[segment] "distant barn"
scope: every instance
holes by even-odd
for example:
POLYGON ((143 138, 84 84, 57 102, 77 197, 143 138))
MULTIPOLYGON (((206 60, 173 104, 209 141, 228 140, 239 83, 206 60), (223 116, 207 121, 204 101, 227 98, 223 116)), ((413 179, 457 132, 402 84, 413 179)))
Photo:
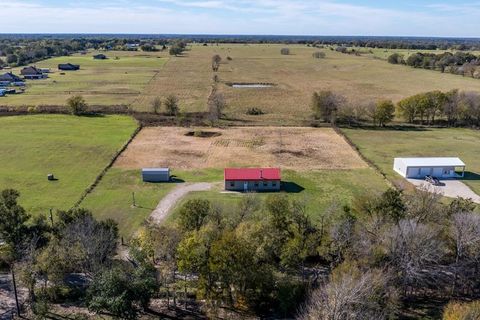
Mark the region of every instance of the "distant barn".
POLYGON ((252 191, 279 191, 281 186, 281 170, 278 168, 228 168, 224 170, 224 176, 225 190, 232 191, 241 191, 245 192, 252 191))
POLYGON ((58 65, 58 69, 64 71, 75 71, 80 69, 80 65, 70 64, 72 63, 68 63, 64 64, 60 64, 58 65))
POLYGON ((170 169, 168 168, 143 168, 142 171, 142 178, 144 182, 169 182, 170 180, 170 169))
POLYGON ((93 58, 93 59, 98 60, 103 60, 107 59, 107 56, 104 54, 96 54, 98 55, 94 55, 93 58))

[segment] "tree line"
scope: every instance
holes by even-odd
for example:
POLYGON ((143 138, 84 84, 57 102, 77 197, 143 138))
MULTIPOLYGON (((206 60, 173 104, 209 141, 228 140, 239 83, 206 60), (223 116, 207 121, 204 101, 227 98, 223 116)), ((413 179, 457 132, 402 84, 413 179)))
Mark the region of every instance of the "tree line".
POLYGON ((431 53, 415 53, 409 56, 405 60, 404 56, 398 53, 394 53, 388 57, 387 61, 392 64, 404 64, 416 68, 421 68, 439 71, 443 73, 450 73, 470 77, 480 79, 480 57, 468 52, 457 51, 456 53, 447 52, 439 54, 431 53))
POLYGON ((480 94, 473 92, 462 92, 458 90, 452 90, 447 92, 433 91, 418 94, 403 99, 395 104, 389 100, 381 100, 374 102, 359 104, 350 102, 342 95, 329 91, 315 92, 312 96, 311 107, 314 119, 334 124, 337 123, 352 124, 364 122, 370 122, 377 126, 384 126, 394 120, 397 116, 403 118, 406 122, 414 124, 457 126, 480 127, 480 94))

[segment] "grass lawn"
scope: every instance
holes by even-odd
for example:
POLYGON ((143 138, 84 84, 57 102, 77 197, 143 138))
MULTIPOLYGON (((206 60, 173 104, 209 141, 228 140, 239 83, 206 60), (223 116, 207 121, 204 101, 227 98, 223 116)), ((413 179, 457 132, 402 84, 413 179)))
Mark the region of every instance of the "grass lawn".
MULTIPOLYGON (((48 79, 36 80, 28 80, 25 94, 10 95, 0 100, 0 104, 9 105, 63 105, 70 96, 78 94, 83 96, 90 105, 117 105, 124 104, 128 105, 134 102, 143 91, 145 87, 164 65, 168 59, 165 53, 158 53, 146 54, 142 52, 107 52, 108 60, 94 60, 91 53, 84 55, 76 55, 65 57, 58 57, 35 63, 39 67, 52 69, 48 79), (77 71, 58 71, 57 66, 61 63, 70 63, 80 65, 81 69, 77 71)), ((19 75, 21 68, 15 68, 13 72, 19 75)))
MULTIPOLYGON (((107 173, 100 183, 90 195, 82 202, 80 206, 91 210, 98 219, 106 219, 111 218, 118 222, 121 234, 126 237, 132 236, 155 208, 161 199, 167 195, 176 185, 176 183, 146 183, 142 181, 140 170, 127 170, 116 168, 112 168, 107 173), (132 193, 135 193, 136 208, 132 206, 133 199, 132 193)), ((215 182, 221 180, 222 171, 216 170, 203 170, 205 171, 175 172, 172 173, 179 179, 190 182, 215 182)))
MULTIPOLYGON (((98 219, 112 218, 118 222, 121 234, 126 237, 132 236, 150 214, 157 205, 159 201, 175 187, 176 183, 143 183, 139 170, 127 170, 119 168, 112 168, 93 192, 84 201, 81 206, 90 209, 98 219), (137 208, 132 208, 132 192, 135 192, 137 208)), ((319 218, 326 208, 332 205, 339 205, 348 204, 352 197, 363 192, 380 192, 386 189, 387 185, 381 176, 371 169, 338 170, 321 170, 308 173, 298 173, 294 171, 283 171, 283 180, 288 183, 289 197, 307 201, 308 205, 308 210, 314 219, 319 218)), ((190 194, 177 204, 177 210, 187 199, 198 198, 209 199, 217 205, 233 208, 244 195, 239 193, 222 193, 223 175, 223 170, 215 169, 203 169, 191 171, 173 171, 177 178, 186 182, 210 182, 215 183, 214 188, 207 192, 195 192, 190 194)), ((167 220, 168 224, 176 219, 176 209, 167 220)), ((259 197, 263 199, 269 194, 260 192, 259 197)))
POLYGON ((20 203, 31 213, 35 214, 47 212, 49 208, 60 209, 69 209, 79 198, 84 190, 90 185, 116 152, 129 138, 137 126, 136 122, 132 118, 124 116, 84 117, 79 117, 60 115, 34 115, 30 116, 0 117, 0 189, 13 188, 21 192, 20 203), (52 173, 60 180, 56 181, 47 181, 47 173, 52 173))
POLYGON ((378 165, 391 181, 396 182, 404 181, 393 169, 393 159, 396 157, 423 156, 440 157, 444 156, 459 157, 466 163, 467 174, 464 182, 468 185, 478 194, 480 194, 480 131, 476 130, 458 128, 438 129, 412 129, 396 130, 388 129, 341 129, 358 147, 363 155, 378 165))

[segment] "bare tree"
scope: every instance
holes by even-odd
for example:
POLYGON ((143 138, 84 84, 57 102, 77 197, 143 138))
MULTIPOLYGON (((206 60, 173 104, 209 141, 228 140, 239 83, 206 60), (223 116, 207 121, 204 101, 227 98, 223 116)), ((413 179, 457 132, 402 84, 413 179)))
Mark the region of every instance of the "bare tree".
POLYGON ((209 100, 208 104, 209 112, 209 116, 212 121, 214 121, 220 119, 223 115, 224 110, 227 106, 225 99, 223 94, 219 93, 214 93, 209 100))
POLYGON ((217 54, 212 57, 212 70, 215 72, 217 72, 220 66, 220 64, 222 60, 221 56, 217 54))
POLYGON ((384 244, 387 249, 387 253, 392 265, 398 273, 400 282, 406 294, 409 288, 437 288, 444 282, 440 271, 438 267, 446 252, 446 245, 442 239, 440 230, 435 226, 419 223, 413 220, 403 220, 385 231, 384 238, 384 244))
POLYGON ((157 114, 158 114, 161 108, 162 104, 162 102, 160 98, 156 96, 152 102, 152 108, 154 113, 157 114))
POLYGON ((366 272, 354 274, 344 272, 344 273, 331 277, 329 282, 313 292, 307 304, 302 311, 298 319, 303 320, 353 320, 374 319, 379 320, 388 318, 392 311, 387 285, 387 278, 382 272, 366 271, 366 272))
MULTIPOLYGON (((450 230, 451 235, 455 248, 455 263, 454 267, 455 271, 454 281, 452 287, 452 294, 454 294, 457 288, 458 283, 461 283, 464 287, 468 287, 469 281, 463 277, 462 281, 458 281, 459 275, 466 275, 471 274, 471 270, 466 270, 472 267, 477 270, 480 259, 480 214, 465 212, 460 212, 453 215, 450 230)), ((473 278, 478 279, 478 274, 474 271, 475 277, 473 278)))

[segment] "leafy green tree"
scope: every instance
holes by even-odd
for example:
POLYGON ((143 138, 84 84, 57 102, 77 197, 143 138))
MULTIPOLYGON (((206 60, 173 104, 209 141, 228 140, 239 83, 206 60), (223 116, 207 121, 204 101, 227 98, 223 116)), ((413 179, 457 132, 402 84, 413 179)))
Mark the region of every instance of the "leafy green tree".
POLYGON ((177 116, 179 112, 178 99, 175 95, 169 95, 165 100, 164 104, 166 109, 166 113, 171 116, 177 116))
POLYGON ((407 209, 402 197, 402 192, 398 190, 390 188, 382 194, 377 204, 378 210, 385 215, 388 219, 397 223, 404 218, 405 218, 407 209))
POLYGON ((88 106, 83 97, 78 95, 76 96, 70 97, 67 101, 67 107, 73 115, 80 115, 84 114, 87 110, 88 106))
POLYGON ((202 199, 193 199, 187 201, 181 208, 179 212, 179 223, 182 228, 187 231, 197 230, 197 231, 201 228, 205 221, 211 211, 211 205, 210 201, 202 199))
POLYGON ((393 120, 395 116, 395 106, 392 101, 386 100, 382 100, 377 103, 374 115, 374 122, 380 126, 384 127, 385 125, 393 120))
POLYGON ((18 199, 20 195, 18 191, 11 189, 4 189, 0 195, 0 236, 12 249, 15 257, 18 256, 20 247, 24 241, 29 237, 29 228, 27 223, 31 216, 25 211, 23 207, 18 204, 18 199))
POLYGON ((419 105, 418 96, 412 96, 404 99, 403 99, 397 103, 397 110, 400 115, 406 120, 410 123, 413 123, 419 111, 419 107, 417 106, 419 105))
POLYGON ((124 319, 137 319, 139 311, 137 305, 141 306, 143 309, 147 308, 150 300, 157 289, 154 269, 150 268, 140 267, 135 270, 128 269, 120 267, 105 269, 95 277, 87 291, 87 305, 90 310, 96 312, 108 312, 117 317, 124 319))
POLYGON ((388 63, 393 64, 404 64, 405 62, 402 55, 398 53, 392 53, 387 59, 388 63))

